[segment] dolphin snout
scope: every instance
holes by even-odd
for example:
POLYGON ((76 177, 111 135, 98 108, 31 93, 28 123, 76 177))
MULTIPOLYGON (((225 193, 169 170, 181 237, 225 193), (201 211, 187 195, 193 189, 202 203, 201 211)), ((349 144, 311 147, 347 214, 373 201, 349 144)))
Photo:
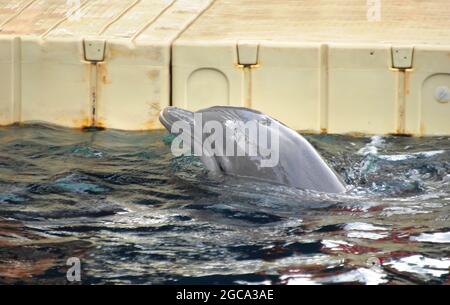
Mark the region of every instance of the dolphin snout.
POLYGON ((187 123, 189 124, 193 124, 194 120, 194 113, 190 111, 175 107, 171 106, 167 107, 160 112, 159 119, 162 125, 170 132, 173 124, 178 121, 182 121, 187 123))

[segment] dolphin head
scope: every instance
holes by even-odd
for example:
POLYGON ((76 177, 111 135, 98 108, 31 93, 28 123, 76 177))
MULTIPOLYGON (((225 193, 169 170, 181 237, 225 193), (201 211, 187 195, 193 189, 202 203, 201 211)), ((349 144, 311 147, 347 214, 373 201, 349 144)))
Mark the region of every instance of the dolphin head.
MULTIPOLYGON (((293 187, 331 193, 340 193, 345 191, 345 185, 338 175, 333 171, 309 142, 299 134, 282 123, 258 111, 241 107, 223 106, 216 106, 197 111, 196 113, 175 107, 167 107, 160 114, 160 121, 170 133, 178 133, 178 128, 173 128, 175 123, 181 121, 185 126, 189 126, 187 133, 192 139, 191 143, 192 147, 191 151, 201 151, 200 157, 206 168, 212 173, 225 174, 291 186, 293 187), (277 160, 272 166, 263 166, 261 161, 267 159, 261 153, 269 141, 251 141, 251 137, 246 133, 245 129, 233 123, 238 121, 246 122, 257 121, 259 130, 267 131, 261 134, 276 136, 270 146, 277 160), (215 145, 214 151, 223 152, 219 154, 204 153, 211 152, 212 147, 204 146, 206 123, 216 123, 213 128, 222 126, 223 134, 217 138, 225 137, 222 144, 215 145), (247 145, 257 145, 256 155, 227 154, 226 143, 230 140, 237 139, 247 145), (201 137, 195 132, 200 129, 201 137), (195 119, 201 115, 201 120, 195 119)), ((238 144, 231 141, 231 147, 238 144)), ((207 139, 210 133, 206 132, 207 139)))
POLYGON ((174 123, 178 121, 182 121, 192 126, 194 122, 194 114, 193 112, 176 107, 166 107, 165 109, 160 112, 159 119, 162 125, 170 132, 174 123))

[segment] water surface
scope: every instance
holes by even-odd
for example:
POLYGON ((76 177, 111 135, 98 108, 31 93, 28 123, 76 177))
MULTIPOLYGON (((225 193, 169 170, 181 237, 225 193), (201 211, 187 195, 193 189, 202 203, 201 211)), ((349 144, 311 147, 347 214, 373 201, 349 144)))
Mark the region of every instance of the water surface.
POLYGON ((80 131, 41 125, 0 128, 0 283, 66 283, 66 260, 70 257, 80 257, 82 264, 82 284, 116 283, 131 284, 319 284, 343 283, 378 284, 442 284, 450 282, 450 138, 358 137, 323 135, 306 136, 351 187, 345 195, 331 195, 229 178, 211 179, 197 158, 172 158, 169 145, 171 138, 164 132, 80 131))

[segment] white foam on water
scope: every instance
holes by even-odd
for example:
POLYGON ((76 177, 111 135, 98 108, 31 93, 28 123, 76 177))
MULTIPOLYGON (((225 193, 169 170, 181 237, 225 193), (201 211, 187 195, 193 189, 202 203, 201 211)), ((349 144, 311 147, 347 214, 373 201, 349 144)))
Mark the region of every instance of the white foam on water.
POLYGON ((383 160, 390 161, 402 161, 410 159, 414 159, 415 157, 416 156, 405 154, 400 154, 398 155, 379 155, 378 158, 383 160))
POLYGON ((444 207, 444 205, 440 203, 424 203, 421 205, 425 208, 440 208, 444 207))
POLYGON ((268 280, 260 282, 237 281, 235 281, 236 284, 241 285, 262 285, 266 286, 268 285, 272 285, 272 282, 268 280))
POLYGON ((415 241, 421 242, 440 243, 450 243, 450 232, 439 232, 437 233, 423 233, 418 236, 414 236, 410 237, 410 240, 415 241))
POLYGON ((295 275, 297 276, 282 276, 279 278, 283 281, 286 281, 286 284, 289 285, 321 285, 321 284, 313 280, 312 280, 310 275, 298 275, 300 276, 295 275))
POLYGON ((383 147, 385 143, 385 142, 382 136, 375 136, 371 137, 371 142, 367 144, 356 153, 359 155, 364 155, 362 156, 373 155, 377 155, 378 153, 378 149, 383 147))
POLYGON ((355 238, 370 239, 375 240, 382 239, 388 237, 388 234, 382 234, 370 232, 358 231, 353 231, 351 232, 350 232, 346 235, 350 238, 355 238))
POLYGON ((385 208, 381 214, 383 216, 389 217, 395 215, 407 215, 424 214, 431 213, 431 211, 427 211, 422 209, 422 207, 418 206, 412 206, 410 207, 391 207, 385 208))
POLYGON ((324 247, 333 250, 338 250, 343 246, 351 246, 353 245, 345 241, 337 240, 322 240, 321 242, 324 247))
POLYGON ((387 283, 386 275, 381 269, 377 267, 371 268, 360 268, 341 274, 320 279, 320 283, 341 283, 356 282, 369 285, 377 285, 387 283))
POLYGON ((375 240, 384 238, 388 237, 388 233, 385 232, 387 230, 386 228, 367 223, 361 222, 356 222, 352 223, 345 224, 344 230, 349 231, 347 235, 350 238, 356 238, 371 239, 375 240), (378 232, 380 231, 385 231, 383 232, 378 232))
POLYGON ((437 259, 425 257, 421 255, 412 255, 414 256, 405 257, 395 261, 388 262, 384 265, 390 266, 397 270, 401 272, 405 272, 419 274, 423 274, 430 275, 436 277, 440 277, 449 273, 450 263, 450 259, 445 258, 443 259, 437 259))
POLYGON ((443 150, 434 150, 436 151, 420 152, 408 154, 388 155, 378 155, 378 158, 383 160, 390 161, 402 161, 411 159, 415 159, 421 157, 426 157, 426 158, 435 156, 441 154, 442 154, 446 151, 443 150))
POLYGON ((425 157, 430 157, 441 154, 445 153, 445 150, 434 150, 436 151, 420 152, 413 154, 415 155, 425 157))
POLYGON ((349 223, 345 225, 344 229, 348 231, 355 231, 353 230, 360 231, 373 231, 388 230, 385 228, 380 226, 376 226, 372 224, 360 222, 355 222, 353 223, 349 223))

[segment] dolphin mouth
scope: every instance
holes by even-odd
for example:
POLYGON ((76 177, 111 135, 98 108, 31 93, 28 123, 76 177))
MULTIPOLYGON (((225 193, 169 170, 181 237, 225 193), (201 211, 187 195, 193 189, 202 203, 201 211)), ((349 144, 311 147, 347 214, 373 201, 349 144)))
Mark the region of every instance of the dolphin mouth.
POLYGON ((160 112, 159 119, 162 125, 170 132, 171 132, 172 126, 177 122, 181 121, 186 123, 192 126, 194 122, 194 113, 190 111, 175 107, 171 106, 167 107, 160 112))

